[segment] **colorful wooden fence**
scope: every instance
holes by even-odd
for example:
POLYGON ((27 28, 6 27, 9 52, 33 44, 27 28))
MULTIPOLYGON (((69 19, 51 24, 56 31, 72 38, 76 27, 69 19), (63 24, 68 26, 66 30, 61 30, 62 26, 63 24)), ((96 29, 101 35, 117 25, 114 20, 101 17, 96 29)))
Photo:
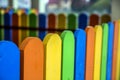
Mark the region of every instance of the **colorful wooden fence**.
POLYGON ((2 26, 4 28, 0 28, 0 36, 0 40, 8 40, 13 41, 18 45, 27 37, 38 37, 42 40, 43 40, 46 34, 50 32, 54 33, 55 32, 61 33, 64 29, 72 30, 81 29, 85 30, 85 29, 87 25, 92 26, 99 25, 97 24, 103 23, 107 23, 111 21, 111 19, 110 15, 106 14, 104 14, 101 16, 100 16, 97 14, 93 14, 89 15, 85 13, 78 14, 72 13, 66 14, 62 13, 56 14, 52 13, 48 14, 38 14, 35 10, 31 10, 27 11, 22 9, 23 10, 15 10, 9 9, 11 10, 6 9, 8 10, 0 10, 0 27, 2 26))
POLYGON ((72 13, 70 14, 52 14, 54 13, 48 14, 38 14, 34 11, 24 12, 26 11, 15 11, 11 10, 7 11, 3 10, 0 10, 0 40, 4 40, 0 42, 0 80, 120 80, 120 25, 120 21, 110 22, 111 20, 110 16, 106 14, 99 16, 96 14, 88 15, 84 13, 77 15, 72 13), (19 48, 19 50, 17 46, 21 46, 19 48), (64 29, 69 29, 67 30, 64 29))
POLYGON ((63 31, 59 37, 59 35, 55 33, 51 33, 47 34, 42 42, 39 38, 35 37, 29 37, 23 40, 23 41, 20 45, 19 50, 18 48, 13 42, 9 41, 0 41, 0 80, 52 80, 119 80, 120 78, 120 35, 120 21, 114 21, 116 22, 112 22, 101 24, 103 25, 87 26, 85 30, 81 29, 76 30, 74 33, 72 31, 68 30, 63 31))

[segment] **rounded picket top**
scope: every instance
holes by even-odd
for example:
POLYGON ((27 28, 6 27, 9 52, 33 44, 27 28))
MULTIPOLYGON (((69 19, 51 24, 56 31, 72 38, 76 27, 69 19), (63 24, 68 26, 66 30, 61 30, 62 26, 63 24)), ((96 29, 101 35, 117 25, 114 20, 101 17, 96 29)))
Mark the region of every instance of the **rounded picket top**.
POLYGON ((42 32, 42 28, 43 29, 47 29, 47 18, 46 14, 39 14, 39 29, 40 27, 41 31, 39 31, 39 38, 43 40, 46 34, 46 31, 44 30, 42 32))
POLYGON ((46 60, 45 64, 46 62, 46 67, 45 72, 46 70, 45 74, 46 72, 45 77, 45 79, 48 80, 61 80, 61 54, 62 56, 61 51, 61 39, 58 34, 54 34, 50 33, 49 35, 48 33, 46 37, 45 37, 43 42, 45 47, 45 56, 46 54, 45 59, 46 59, 45 62, 46 60))
POLYGON ((99 21, 100 19, 99 15, 95 14, 91 14, 93 15, 90 15, 89 21, 89 25, 93 27, 95 27, 95 25, 99 25, 99 21))
POLYGON ((66 31, 62 32, 61 36, 62 42, 62 69, 61 67, 62 71, 62 80, 69 80, 67 79, 73 80, 74 78, 74 64, 75 50, 75 42, 74 35, 72 31, 64 30, 66 31))
POLYGON ((68 25, 67 23, 68 29, 76 30, 75 29, 77 28, 77 16, 74 14, 72 13, 68 15, 68 25))
POLYGON ((88 80, 86 79, 93 80, 93 76, 94 66, 94 58, 95 44, 95 31, 93 27, 89 26, 90 27, 87 27, 85 31, 86 31, 86 37, 87 35, 86 44, 86 67, 85 72, 86 70, 85 75, 85 79, 88 80))
MULTIPOLYGON (((48 13, 48 29, 56 29, 57 19, 56 15, 54 13, 50 13, 49 15, 48 13)), ((54 31, 48 31, 51 32, 56 32, 54 31)))
POLYGON ((67 25, 68 29, 70 29, 75 30, 77 27, 77 16, 74 14, 72 13, 68 15, 68 20, 67 25))
POLYGON ((19 24, 19 15, 17 13, 13 13, 12 16, 12 26, 18 26, 19 24))
POLYGON ((21 16, 21 26, 24 27, 28 27, 28 17, 26 13, 22 13, 21 16))
POLYGON ((86 61, 85 63, 86 59, 86 32, 82 29, 78 29, 80 30, 76 30, 74 33, 75 39, 75 72, 74 70, 75 74, 74 79, 77 80, 85 80, 85 65, 86 61))
POLYGON ((13 42, 5 41, 0 41, 0 79, 3 80, 20 80, 20 53, 19 49, 13 42))
POLYGON ((20 46, 21 58, 21 80, 44 80, 44 47, 42 41, 38 38, 33 37, 29 37, 25 39, 20 46))
POLYGON ((46 23, 47 19, 46 14, 39 14, 39 27, 43 29, 46 29, 46 23))
MULTIPOLYGON (((20 19, 21 25, 19 25, 23 28, 28 28, 28 16, 25 12, 20 15, 20 19)), ((20 40, 19 38, 20 42, 19 40, 20 44, 27 36, 28 38, 28 30, 20 30, 19 35, 20 33, 20 40)))
POLYGON ((84 13, 80 14, 79 13, 78 20, 78 27, 81 29, 85 30, 86 26, 87 28, 88 22, 88 15, 84 13))
POLYGON ((2 25, 2 13, 0 9, 0 25, 2 25))
POLYGON ((19 15, 17 13, 13 13, 12 16, 12 27, 15 28, 16 28, 16 29, 13 29, 12 32, 12 41, 16 43, 18 46, 19 42, 19 30, 17 30, 16 31, 17 27, 19 27, 19 15))
MULTIPOLYGON (((29 16, 28 24, 29 28, 34 29, 36 29, 38 26, 38 19, 36 14, 34 13, 30 13, 29 16)), ((37 31, 33 30, 30 30, 29 32, 29 36, 32 37, 37 37, 38 35, 37 36, 37 31)))
MULTIPOLYGON (((3 26, 4 25, 3 22, 3 17, 2 10, 0 10, 0 25, 3 26)), ((4 33, 2 28, 0 28, 0 40, 3 40, 4 38, 4 34, 3 36, 4 33)))
POLYGON ((11 15, 10 14, 6 12, 4 15, 4 26, 11 26, 11 15))
POLYGON ((65 14, 63 13, 59 14, 58 13, 57 20, 58 18, 57 23, 57 28, 60 29, 67 29, 66 22, 67 24, 67 19, 65 14))
POLYGON ((37 15, 33 13, 30 13, 29 16, 29 26, 32 27, 36 27, 37 25, 37 15))
POLYGON ((111 16, 109 14, 105 14, 101 16, 101 25, 103 23, 107 23, 111 21, 111 16))
POLYGON ((7 12, 4 14, 4 28, 5 26, 4 33, 4 40, 11 40, 12 34, 11 30, 6 28, 10 28, 11 27, 12 17, 11 19, 11 14, 7 12))

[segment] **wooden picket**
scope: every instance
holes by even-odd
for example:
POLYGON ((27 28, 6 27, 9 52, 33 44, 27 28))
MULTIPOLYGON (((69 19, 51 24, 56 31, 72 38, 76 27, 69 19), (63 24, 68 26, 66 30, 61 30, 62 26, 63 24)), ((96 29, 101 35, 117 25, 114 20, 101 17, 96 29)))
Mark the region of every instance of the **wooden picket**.
POLYGON ((45 76, 45 80, 61 80, 61 55, 62 57, 61 51, 62 45, 60 37, 56 34, 47 34, 47 36, 45 37, 43 42, 45 47, 45 60, 46 58, 45 62, 46 60, 45 64, 46 62, 45 76))
POLYGON ((99 24, 98 26, 95 26, 95 51, 94 56, 95 54, 94 59, 94 79, 92 80, 100 80, 101 66, 101 59, 102 45, 102 28, 99 24))
POLYGON ((62 80, 70 80, 68 79, 73 80, 74 80, 74 63, 75 53, 74 55, 75 49, 75 42, 74 35, 71 31, 67 31, 67 30, 63 32, 62 32, 61 36, 62 42, 62 69, 61 67, 62 71, 62 75, 60 76, 62 76, 62 80))
POLYGON ((20 80, 20 53, 19 49, 13 42, 5 41, 0 41, 0 80, 20 80))
POLYGON ((94 66, 94 59, 95 45, 95 31, 93 27, 87 27, 86 29, 86 33, 87 37, 86 44, 87 45, 86 48, 86 63, 85 76, 85 80, 93 80, 94 66))
POLYGON ((44 70, 45 66, 44 61, 44 55, 45 57, 44 52, 44 47, 42 41, 38 38, 33 37, 29 37, 25 39, 20 46, 21 58, 21 80, 35 80, 33 79, 38 80, 44 80, 44 70))
POLYGON ((85 70, 86 56, 86 32, 84 30, 80 29, 81 30, 76 30, 74 34, 75 38, 75 62, 74 67, 75 65, 74 78, 75 76, 74 80, 85 80, 85 70))

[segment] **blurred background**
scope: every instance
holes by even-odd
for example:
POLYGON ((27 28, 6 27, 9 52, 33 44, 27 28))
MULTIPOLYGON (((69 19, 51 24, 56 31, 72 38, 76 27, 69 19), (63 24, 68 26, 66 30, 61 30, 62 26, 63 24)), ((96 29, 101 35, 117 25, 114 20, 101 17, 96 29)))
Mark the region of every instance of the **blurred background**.
POLYGON ((112 3, 112 20, 116 20, 120 19, 120 0, 113 0, 112 3))
POLYGON ((109 0, 0 0, 0 7, 6 7, 10 6, 14 8, 35 8, 39 10, 39 12, 44 13, 53 11, 55 12, 59 12, 63 11, 70 12, 72 8, 72 11, 80 12, 81 11, 87 11, 91 12, 96 11, 96 10, 101 12, 101 11, 105 13, 105 12, 109 12, 112 16, 112 20, 116 20, 120 18, 120 14, 119 16, 120 10, 119 11, 120 5, 120 0, 111 0, 113 1, 109 0))
POLYGON ((0 7, 6 8, 7 7, 11 7, 15 9, 22 8, 28 9, 33 8, 38 9, 38 11, 42 13, 57 12, 55 13, 64 12, 68 13, 73 12, 78 12, 76 13, 83 12, 85 11, 86 12, 92 13, 90 12, 94 13, 92 12, 105 13, 111 13, 111 5, 112 7, 111 3, 114 3, 114 5, 117 0, 113 2, 110 0, 0 0, 0 7))
POLYGON ((73 11, 79 12, 82 11, 92 11, 93 13, 93 10, 99 10, 101 13, 101 10, 105 12, 104 8, 105 9, 106 9, 109 13, 111 9, 112 20, 115 20, 120 18, 120 14, 119 16, 120 10, 119 11, 120 5, 120 0, 111 0, 113 1, 109 0, 0 0, 0 7, 6 7, 10 6, 14 8, 34 8, 39 9, 39 12, 43 12, 43 13, 47 12, 45 11, 46 9, 49 13, 49 11, 54 11, 54 13, 57 9, 57 11, 64 11, 68 12, 71 11, 71 9, 72 8, 73 11), (70 5, 71 7, 70 9, 70 5), (59 7, 59 10, 58 9, 59 7))

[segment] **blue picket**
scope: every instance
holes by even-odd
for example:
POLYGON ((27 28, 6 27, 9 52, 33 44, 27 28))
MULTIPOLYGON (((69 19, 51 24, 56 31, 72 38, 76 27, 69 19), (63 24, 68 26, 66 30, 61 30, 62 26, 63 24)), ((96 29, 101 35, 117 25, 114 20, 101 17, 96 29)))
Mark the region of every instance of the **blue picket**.
POLYGON ((5 41, 0 41, 0 80, 20 80, 20 53, 19 49, 13 42, 5 41))
POLYGON ((75 45, 76 43, 75 52, 75 56, 76 54, 75 59, 75 79, 73 80, 85 80, 85 69, 86 55, 86 34, 84 30, 80 29, 81 30, 76 30, 74 34, 75 38, 75 45))

